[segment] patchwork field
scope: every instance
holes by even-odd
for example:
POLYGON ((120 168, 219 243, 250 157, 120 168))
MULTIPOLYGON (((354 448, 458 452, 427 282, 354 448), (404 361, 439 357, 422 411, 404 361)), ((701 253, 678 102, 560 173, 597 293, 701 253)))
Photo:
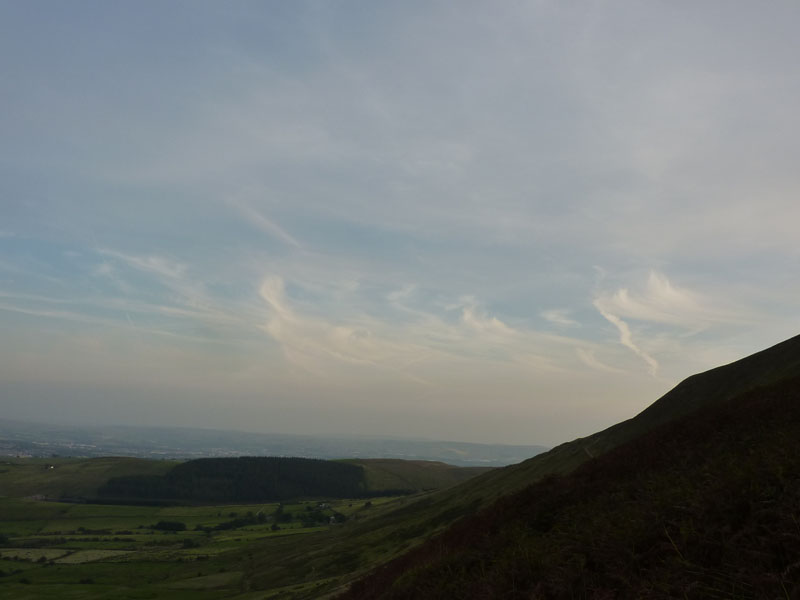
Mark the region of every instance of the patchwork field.
MULTIPOLYGON (((0 499, 0 595, 4 598, 58 599, 171 598, 287 598, 303 594, 309 584, 249 594, 248 566, 257 547, 260 556, 271 542, 290 537, 292 546, 302 546, 306 539, 346 526, 347 522, 366 519, 392 505, 395 499, 307 501, 283 504, 161 507, 64 503, 7 497, 0 499)), ((311 588, 325 582, 315 582, 311 588)))
POLYGON ((342 461, 363 470, 363 492, 371 497, 345 499, 327 496, 277 502, 215 504, 198 498, 176 505, 174 500, 144 499, 138 504, 120 498, 107 501, 97 495, 109 478, 132 476, 159 478, 185 462, 121 458, 10 458, 0 459, 0 598, 60 599, 217 598, 296 600, 322 597, 339 589, 356 573, 388 558, 428 532, 428 524, 394 519, 384 523, 382 516, 428 497, 428 490, 447 487, 484 472, 487 468, 460 468, 436 462, 391 460, 342 461))

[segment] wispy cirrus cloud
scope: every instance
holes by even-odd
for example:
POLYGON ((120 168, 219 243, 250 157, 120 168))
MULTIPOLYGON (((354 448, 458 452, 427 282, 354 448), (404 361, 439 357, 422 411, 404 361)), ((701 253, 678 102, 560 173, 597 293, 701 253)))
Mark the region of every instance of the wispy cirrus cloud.
MULTIPOLYGON (((311 314, 289 296, 284 278, 273 276, 262 281, 259 294, 267 306, 266 319, 263 328, 281 347, 289 362, 318 376, 336 374, 346 364, 396 373, 415 380, 430 383, 441 379, 441 373, 464 370, 478 373, 492 363, 524 377, 543 372, 567 372, 588 361, 581 357, 577 361, 574 348, 579 345, 585 349, 584 357, 599 349, 592 342, 533 330, 512 327, 496 316, 487 313, 474 296, 465 296, 439 307, 418 305, 411 308, 403 305, 403 310, 391 318, 382 313, 380 305, 371 305, 374 315, 359 309, 342 314, 335 320, 321 314, 311 314)), ((408 299, 417 286, 405 286, 386 295, 389 304, 408 299)), ((348 302, 348 298, 338 297, 337 302, 348 302)), ((292 282, 294 289, 303 284, 292 282)), ((588 366, 596 368, 600 362, 588 366)), ((361 305, 355 300, 353 306, 361 305)))
MULTIPOLYGON (((329 402, 341 429, 403 433, 393 418, 381 418, 407 401, 441 418, 429 420, 432 436, 462 415, 465 426, 448 430, 467 438, 538 441, 589 432, 585 414, 624 417, 690 373, 749 353, 797 332, 797 200, 800 78, 792 60, 800 52, 795 5, 717 7, 702 3, 631 3, 626 11, 563 3, 447 4, 374 3, 368 11, 320 3, 217 5, 166 3, 143 48, 141 25, 156 13, 139 5, 43 6, 39 3, 0 3, 0 31, 9 75, 0 113, 0 287, 2 298, 0 376, 27 369, 29 380, 69 358, 89 388, 97 365, 117 362, 118 389, 128 384, 127 367, 138 359, 143 379, 202 382, 207 406, 219 404, 220 390, 238 390, 251 412, 269 422, 279 413, 296 415, 277 426, 303 433, 316 409, 329 402), (94 355, 71 351, 71 340, 83 326, 100 342, 94 355), (541 422, 560 410, 565 416, 557 428, 541 422), (600 284, 592 274, 595 263, 608 269, 600 284), (371 406, 374 420, 350 424, 371 406), (63 342, 57 351, 49 341, 60 333, 63 342), (60 27, 42 29, 45 16, 60 27)), ((223 407, 216 412, 245 426, 254 421, 223 407)), ((415 430, 421 419, 408 410, 406 423, 415 430)), ((108 395, 88 392, 96 409, 108 395)))
POLYGON ((593 349, 589 349, 582 347, 577 347, 575 350, 576 354, 583 363, 589 367, 598 371, 619 374, 623 374, 624 370, 608 365, 603 362, 596 357, 596 351, 593 349))
POLYGON ((245 299, 238 298, 233 301, 219 297, 208 289, 208 284, 195 275, 189 265, 173 258, 155 254, 136 255, 105 248, 98 251, 103 261, 92 270, 93 276, 108 279, 125 297, 111 295, 81 300, 85 306, 101 307, 106 310, 126 311, 170 320, 179 334, 191 323, 208 329, 210 340, 224 331, 238 339, 251 330, 254 316, 245 299), (145 277, 146 284, 131 279, 120 264, 145 277), (168 290, 167 295, 160 288, 168 290))
POLYGON ((364 315, 358 316, 354 315, 341 323, 334 323, 322 317, 303 314, 295 309, 287 296, 283 279, 279 277, 268 277, 262 283, 259 292, 268 309, 266 321, 261 327, 279 344, 289 362, 315 375, 330 376, 343 364, 372 367, 385 372, 392 372, 417 381, 422 380, 405 371, 406 367, 437 353, 431 348, 386 336, 383 324, 364 315))
MULTIPOLYGON (((39 318, 52 319, 73 323, 80 323, 115 329, 132 327, 139 333, 175 338, 185 341, 199 343, 218 342, 221 341, 205 336, 192 335, 170 329, 158 328, 150 326, 134 325, 129 314, 123 312, 124 319, 106 316, 93 315, 81 310, 69 310, 24 306, 17 304, 0 302, 0 311, 22 314, 39 318)), ((223 344, 229 344, 228 340, 222 340, 223 344)))
MULTIPOLYGON (((655 377, 658 372, 659 365, 656 359, 646 352, 635 343, 630 328, 627 323, 617 316, 605 310, 597 304, 595 305, 602 316, 616 327, 619 333, 619 342, 624 346, 628 348, 641 358, 647 364, 650 374, 655 377)), ((586 354, 581 357, 585 360, 586 354)))
MULTIPOLYGON (((99 250, 101 254, 115 258, 120 260, 132 267, 142 271, 156 275, 164 279, 171 280, 181 280, 184 276, 187 269, 186 265, 178 261, 162 256, 154 254, 144 255, 133 255, 120 252, 108 248, 104 248, 99 250)), ((107 272, 106 268, 101 267, 100 273, 107 272)))
POLYGON ((294 248, 302 248, 301 243, 273 220, 268 218, 263 214, 242 200, 233 199, 229 199, 228 203, 236 209, 252 226, 294 248))
POLYGON ((633 290, 623 287, 611 292, 603 292, 597 295, 594 301, 595 306, 608 313, 635 320, 676 326, 693 331, 699 331, 715 324, 726 323, 742 323, 750 319, 742 312, 733 307, 726 301, 708 297, 688 289, 676 286, 663 274, 656 271, 650 271, 645 284, 633 290))
POLYGON ((737 305, 730 301, 724 291, 719 291, 715 294, 697 291, 676 285, 663 273, 651 270, 643 282, 637 281, 631 286, 597 292, 592 302, 596 310, 617 329, 620 343, 631 350, 645 362, 653 377, 659 372, 658 348, 669 349, 671 354, 680 353, 677 347, 687 340, 705 333, 716 331, 723 334, 757 321, 757 312, 737 305))
POLYGON ((566 309, 551 309, 540 312, 540 316, 549 322, 562 327, 572 327, 579 326, 579 323, 575 320, 569 317, 570 311, 566 309))
POLYGON ((518 336, 519 332, 515 330, 496 317, 487 315, 471 300, 468 304, 463 307, 461 317, 462 323, 479 334, 489 339, 501 342, 512 339, 518 336))

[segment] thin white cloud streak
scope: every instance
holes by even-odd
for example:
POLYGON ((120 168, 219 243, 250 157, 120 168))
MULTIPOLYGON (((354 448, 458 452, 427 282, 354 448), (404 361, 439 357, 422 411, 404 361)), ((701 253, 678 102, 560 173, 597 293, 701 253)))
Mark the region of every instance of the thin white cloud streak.
POLYGON ((618 330, 620 343, 641 358, 647 365, 651 375, 656 376, 660 368, 660 361, 655 357, 662 353, 673 362, 696 351, 699 356, 709 353, 705 346, 712 337, 733 338, 737 331, 765 320, 759 318, 759 311, 752 307, 738 306, 729 301, 724 287, 711 293, 702 293, 675 285, 662 273, 651 269, 643 284, 621 287, 615 290, 595 292, 592 304, 600 314, 618 330), (636 322, 637 335, 632 331, 631 322, 636 322), (706 338, 694 343, 692 338, 706 338))
POLYGON ((38 261, 33 261, 33 264, 15 264, 14 262, 0 258, 0 270, 9 273, 21 275, 26 277, 31 276, 55 284, 60 285, 64 285, 64 280, 60 277, 48 275, 44 272, 47 267, 38 261))
POLYGON ((573 327, 581 325, 576 321, 569 317, 569 311, 565 309, 552 309, 540 312, 540 316, 546 320, 556 325, 564 327, 573 327))
MULTIPOLYGON (((154 274, 170 280, 180 280, 185 274, 186 270, 186 266, 181 263, 161 256, 155 255, 140 256, 127 254, 105 248, 98 251, 102 254, 116 258, 139 270, 154 274)), ((106 270, 101 270, 98 274, 103 274, 106 270)))
POLYGON ((267 234, 280 240, 290 246, 297 248, 302 248, 301 243, 272 220, 267 218, 261 213, 242 201, 229 198, 228 203, 237 209, 246 219, 251 225, 267 234))
MULTIPOLYGON (((130 328, 130 316, 126 320, 93 316, 84 313, 71 311, 39 309, 18 306, 7 304, 0 304, 0 310, 19 313, 31 316, 55 319, 71 322, 75 322, 122 329, 130 328)), ((138 326, 137 333, 146 333, 189 341, 207 343, 230 344, 235 340, 227 339, 217 340, 213 338, 193 336, 169 330, 138 326)))
MULTIPOLYGON (((231 311, 220 307, 210 296, 206 290, 205 284, 196 277, 190 277, 188 266, 178 261, 157 255, 150 255, 142 256, 123 253, 108 249, 100 249, 99 253, 118 259, 127 265, 152 276, 161 284, 173 292, 177 296, 172 299, 179 303, 185 308, 200 310, 217 318, 224 319, 230 316, 231 311)), ((114 275, 112 279, 120 281, 119 275, 114 275)))
MULTIPOLYGON (((592 350, 592 342, 511 327, 498 318, 485 313, 474 298, 466 297, 446 308, 443 316, 420 308, 403 311, 404 318, 400 321, 375 318, 365 313, 352 312, 335 322, 326 317, 309 315, 297 309, 287 295, 283 279, 279 277, 268 277, 263 282, 259 292, 268 310, 263 328, 281 347, 289 362, 318 377, 337 379, 351 376, 355 382, 366 374, 362 371, 344 374, 341 367, 348 364, 398 375, 431 385, 443 384, 452 374, 465 372, 476 377, 499 368, 524 379, 529 379, 545 372, 567 374, 587 361, 577 361, 572 349, 578 343, 592 350), (442 317, 458 309, 458 319, 446 320, 442 317)), ((398 296, 406 297, 412 288, 404 288, 398 296)), ((388 295, 396 298, 399 293, 395 292, 388 295)))
POLYGON ((624 371, 606 364, 596 358, 596 354, 594 350, 587 349, 582 347, 579 347, 575 349, 576 354, 582 362, 591 368, 603 372, 618 374, 623 374, 624 371))
POLYGON ((657 323, 681 327, 692 332, 698 332, 717 324, 744 324, 752 321, 752 316, 743 311, 732 306, 730 302, 708 297, 684 288, 674 286, 664 274, 651 270, 645 285, 633 291, 626 287, 621 288, 613 292, 604 292, 597 295, 594 300, 595 306, 600 310, 626 318, 646 322, 657 323))
POLYGON ((614 315, 606 311, 599 305, 595 302, 595 306, 603 317, 615 326, 619 333, 619 340, 622 345, 630 349, 644 361, 648 365, 648 369, 653 378, 657 375, 659 364, 654 358, 640 348, 634 343, 630 329, 626 322, 614 315))
POLYGON ((462 308, 462 322, 467 326, 474 330, 480 335, 488 339, 499 342, 509 341, 518 336, 518 332, 508 326, 496 317, 491 317, 481 313, 476 305, 471 303, 462 308))
POLYGON ((393 372, 423 384, 423 379, 406 372, 406 368, 436 353, 429 348, 399 344, 375 335, 372 330, 378 323, 364 317, 346 324, 334 324, 322 319, 298 314, 290 305, 285 293, 283 279, 276 277, 264 279, 259 291, 269 310, 264 330, 281 345, 288 361, 311 373, 326 377, 335 376, 341 363, 374 367, 386 372, 393 372))
MULTIPOLYGON (((95 313, 98 309, 106 311, 128 311, 136 314, 150 316, 169 316, 199 322, 213 322, 221 324, 240 324, 246 322, 241 316, 237 316, 234 312, 228 314, 217 311, 206 311, 183 307, 143 302, 131 298, 105 297, 58 298, 39 295, 9 293, 0 291, 0 298, 25 302, 26 306, 13 305, 19 308, 31 308, 30 302, 73 306, 75 310, 64 313, 65 317, 69 315, 81 315, 80 309, 89 310, 95 313)), ((6 305, 10 311, 12 305, 6 305)))

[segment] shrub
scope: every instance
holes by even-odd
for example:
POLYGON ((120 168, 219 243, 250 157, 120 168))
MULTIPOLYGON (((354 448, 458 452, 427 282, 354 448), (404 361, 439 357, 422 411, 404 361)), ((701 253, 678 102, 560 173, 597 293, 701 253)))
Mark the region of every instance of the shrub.
POLYGON ((151 527, 153 529, 157 529, 157 530, 173 532, 180 531, 185 531, 186 527, 185 523, 176 521, 160 521, 151 527))

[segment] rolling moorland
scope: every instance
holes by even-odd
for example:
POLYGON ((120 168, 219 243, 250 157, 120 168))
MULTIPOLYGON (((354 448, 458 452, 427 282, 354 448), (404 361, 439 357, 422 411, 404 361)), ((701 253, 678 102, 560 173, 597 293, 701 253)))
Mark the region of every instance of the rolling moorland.
MULTIPOLYGON (((10 465, 0 475, 0 494, 17 497, 3 499, 0 592, 12 598, 181 598, 320 598, 340 595, 344 598, 624 598, 647 597, 794 598, 800 594, 800 464, 799 454, 800 336, 744 359, 689 378, 635 417, 594 435, 569 442, 517 465, 495 469, 446 488, 393 498, 308 499, 250 506, 112 506, 37 502, 19 498, 26 480, 10 465), (126 553, 98 555, 82 563, 79 544, 94 544, 93 549, 126 553), (35 549, 54 553, 21 559, 12 552, 35 549), (186 524, 185 531, 167 529, 175 521, 186 524), (127 514, 136 515, 125 523, 115 521, 127 514), (83 524, 97 518, 96 528, 83 524), (5 480, 17 482, 3 489, 5 480)), ((94 479, 95 491, 111 478, 108 470, 94 479)), ((154 476, 165 476, 171 466, 161 463, 154 476)), ((127 473, 113 475, 142 475, 131 462, 127 473)))

